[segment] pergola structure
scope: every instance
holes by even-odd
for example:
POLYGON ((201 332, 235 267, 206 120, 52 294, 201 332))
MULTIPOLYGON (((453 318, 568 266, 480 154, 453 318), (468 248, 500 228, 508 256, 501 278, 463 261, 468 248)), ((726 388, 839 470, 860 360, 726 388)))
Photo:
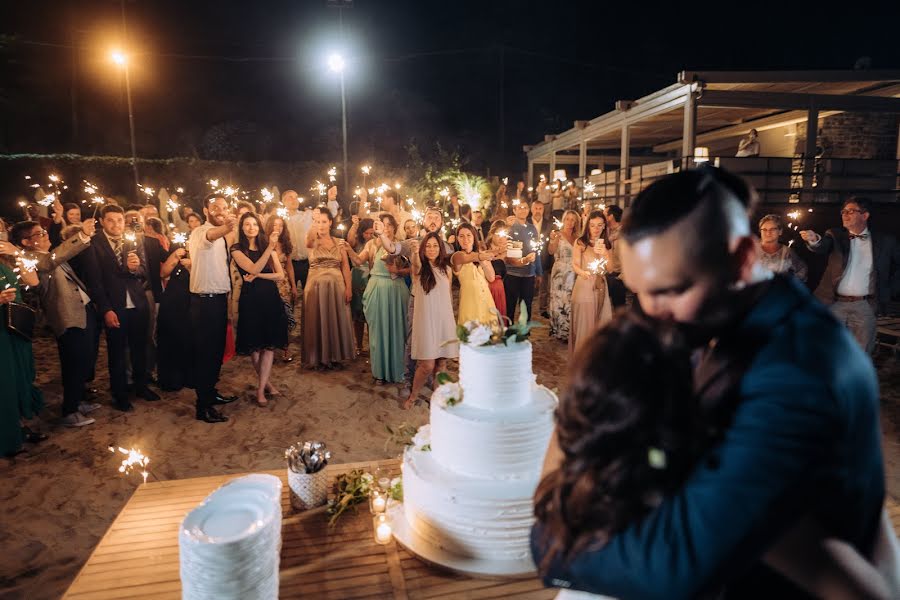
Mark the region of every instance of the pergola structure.
POLYGON ((548 164, 551 177, 559 164, 578 165, 578 177, 587 177, 587 161, 601 165, 610 160, 625 174, 633 164, 694 156, 695 147, 745 134, 754 128, 761 131, 806 122, 805 157, 815 156, 819 118, 847 111, 900 113, 900 71, 766 71, 744 72, 685 71, 679 74, 676 83, 637 100, 618 100, 614 110, 589 121, 576 121, 573 128, 555 135, 546 135, 544 141, 524 148, 528 161, 528 184, 533 186, 535 165, 548 164), (634 150, 640 150, 639 155, 631 156, 634 150))

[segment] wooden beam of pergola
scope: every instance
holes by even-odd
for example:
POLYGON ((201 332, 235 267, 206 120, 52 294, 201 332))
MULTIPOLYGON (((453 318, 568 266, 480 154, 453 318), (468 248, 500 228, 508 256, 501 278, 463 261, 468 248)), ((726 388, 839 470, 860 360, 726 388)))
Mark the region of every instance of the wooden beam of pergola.
POLYGON ((874 112, 900 112, 900 98, 857 95, 813 94, 773 92, 704 90, 698 102, 705 106, 743 108, 765 108, 795 110, 828 110, 874 112))
POLYGON ((860 70, 856 71, 838 70, 823 70, 820 71, 682 71, 677 78, 679 82, 685 84, 696 82, 715 83, 774 83, 797 82, 825 82, 832 83, 862 81, 869 81, 888 82, 895 81, 900 82, 900 70, 860 70))

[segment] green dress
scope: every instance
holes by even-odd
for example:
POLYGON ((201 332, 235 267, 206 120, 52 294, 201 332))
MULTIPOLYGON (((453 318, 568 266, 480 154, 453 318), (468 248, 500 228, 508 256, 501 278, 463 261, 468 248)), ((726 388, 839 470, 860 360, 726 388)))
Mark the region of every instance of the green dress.
POLYGON ((391 382, 404 382, 405 370, 404 354, 406 339, 406 325, 409 291, 402 278, 392 278, 382 257, 386 254, 384 248, 379 248, 375 255, 375 259, 363 297, 363 307, 369 331, 370 362, 374 378, 391 382))
MULTIPOLYGON (((34 385, 35 371, 32 343, 19 335, 9 332, 5 325, 8 308, 4 305, 0 311, 3 322, 0 326, 0 455, 12 454, 21 448, 23 441, 20 419, 31 419, 43 408, 44 400, 41 391, 34 385)), ((22 302, 20 284, 16 275, 5 263, 0 262, 0 289, 5 289, 9 286, 16 288, 16 302, 22 302)))

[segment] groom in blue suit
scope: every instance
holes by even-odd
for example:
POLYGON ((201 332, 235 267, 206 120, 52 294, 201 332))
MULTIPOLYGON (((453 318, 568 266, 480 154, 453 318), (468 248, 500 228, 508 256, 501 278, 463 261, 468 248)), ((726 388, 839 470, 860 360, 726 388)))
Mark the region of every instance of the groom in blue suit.
MULTIPOLYGON (((804 593, 763 564, 760 557, 801 519, 811 518, 827 536, 846 541, 864 557, 872 557, 885 491, 880 439, 878 382, 871 361, 829 311, 793 280, 773 277, 759 266, 748 220, 754 194, 741 179, 712 167, 674 174, 645 189, 635 200, 621 227, 623 280, 636 293, 640 309, 651 318, 675 322, 697 349, 695 390, 715 440, 684 486, 643 519, 611 537, 607 543, 552 562, 541 572, 546 584, 618 597, 674 599, 720 594, 724 598, 804 597, 804 593)), ((541 566, 552 536, 539 521, 531 534, 535 562, 541 566)), ((556 468, 563 456, 552 442, 544 472, 556 468)))

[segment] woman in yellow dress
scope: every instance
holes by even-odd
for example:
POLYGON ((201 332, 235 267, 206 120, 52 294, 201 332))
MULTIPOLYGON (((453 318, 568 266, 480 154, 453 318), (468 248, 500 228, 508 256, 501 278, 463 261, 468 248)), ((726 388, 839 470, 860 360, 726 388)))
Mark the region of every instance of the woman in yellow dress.
POLYGON ((491 262, 494 254, 483 250, 476 245, 476 232, 472 224, 462 223, 457 232, 457 241, 461 249, 452 255, 451 262, 454 274, 458 277, 460 285, 459 299, 458 324, 463 324, 468 321, 485 322, 493 322, 497 317, 490 311, 496 307, 488 285, 494 279, 495 275, 491 262))

